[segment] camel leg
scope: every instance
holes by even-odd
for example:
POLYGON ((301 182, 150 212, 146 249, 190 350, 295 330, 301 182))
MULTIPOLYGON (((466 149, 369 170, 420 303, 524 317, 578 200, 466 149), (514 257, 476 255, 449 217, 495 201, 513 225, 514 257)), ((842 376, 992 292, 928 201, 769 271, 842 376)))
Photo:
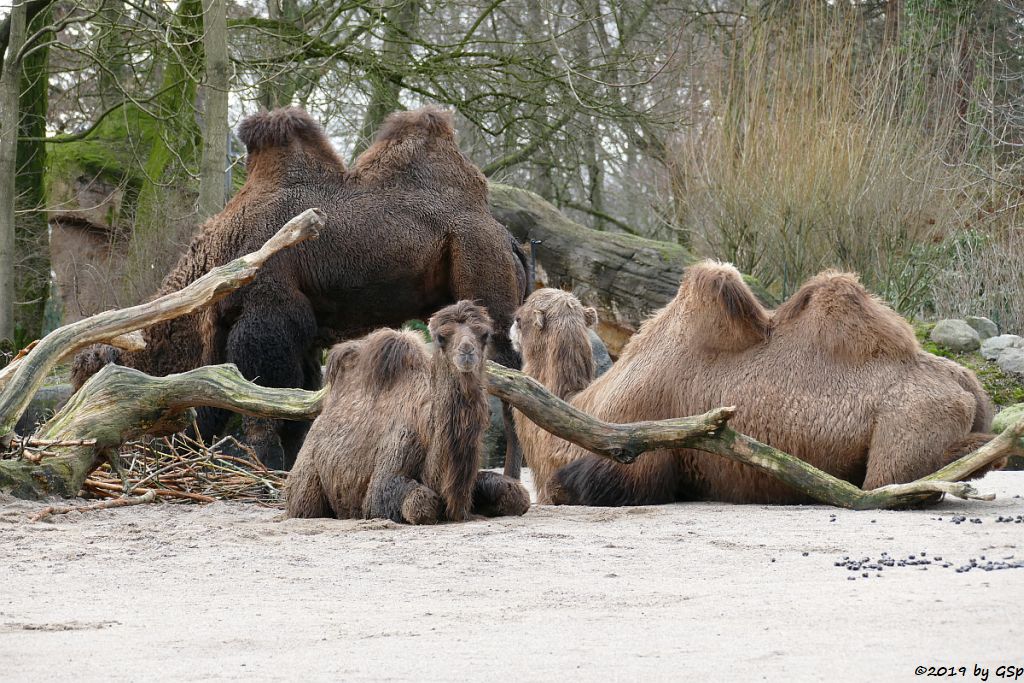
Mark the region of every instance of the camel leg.
POLYGON ((479 471, 473 488, 472 513, 489 517, 506 516, 521 516, 530 508, 530 500, 529 495, 524 486, 517 481, 506 476, 490 471, 479 471))
POLYGON ((307 459, 296 465, 289 474, 286 484, 286 508, 288 517, 301 518, 313 518, 334 517, 335 515, 325 495, 322 482, 316 468, 307 459))
POLYGON ((522 451, 515 425, 512 407, 503 401, 501 401, 504 433, 506 442, 506 450, 504 464, 504 476, 518 481, 521 477, 521 470, 523 459, 522 451))
POLYGON ((399 523, 420 524, 433 524, 440 521, 443 508, 442 498, 431 489, 417 481, 402 475, 379 477, 372 482, 368 493, 369 503, 367 510, 367 518, 386 518, 399 523))
MULTIPOLYGON (((285 455, 285 468, 290 469, 293 465, 296 457, 312 424, 310 421, 301 420, 297 421, 285 421, 281 424, 279 432, 281 444, 285 455)), ((318 347, 313 347, 308 350, 303 359, 303 383, 301 388, 312 391, 318 390, 322 387, 323 381, 321 365, 322 350, 318 347)))
MULTIPOLYGON (((247 301, 251 302, 234 323, 226 341, 226 360, 236 364, 244 377, 263 386, 281 388, 300 388, 307 384, 307 360, 316 330, 315 318, 311 307, 304 297, 283 287, 270 283, 256 292, 250 292, 247 301)), ((298 438, 287 439, 289 450, 285 449, 281 436, 285 421, 246 416, 243 420, 245 439, 268 468, 280 470, 288 469, 293 463, 305 429, 305 424, 290 428, 302 432, 298 438)))
POLYGON ((940 391, 930 392, 926 386, 895 386, 882 401, 869 447, 865 479, 862 488, 868 490, 887 485, 911 482, 939 469, 955 458, 962 445, 966 447, 973 420, 973 398, 966 393, 957 397, 943 396, 940 391))

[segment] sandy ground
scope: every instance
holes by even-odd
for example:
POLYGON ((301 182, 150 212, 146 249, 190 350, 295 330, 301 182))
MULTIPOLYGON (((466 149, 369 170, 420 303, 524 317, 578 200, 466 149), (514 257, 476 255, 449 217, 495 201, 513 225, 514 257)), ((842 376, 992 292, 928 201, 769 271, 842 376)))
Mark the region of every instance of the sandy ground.
POLYGON ((183 679, 442 680, 781 680, 913 680, 917 666, 987 668, 992 681, 999 665, 1024 666, 1024 568, 957 571, 964 564, 1024 563, 1024 524, 996 520, 1024 515, 1024 473, 993 473, 979 487, 999 494, 993 503, 950 500, 924 511, 855 513, 823 507, 776 507, 697 504, 618 509, 534 507, 525 517, 422 528, 403 527, 384 521, 282 520, 280 512, 243 504, 151 505, 58 517, 49 523, 28 523, 27 516, 41 505, 0 499, 0 679, 7 681, 183 679), (897 561, 880 571, 835 565, 844 558, 897 561), (898 566, 911 555, 934 560, 930 565, 898 566))

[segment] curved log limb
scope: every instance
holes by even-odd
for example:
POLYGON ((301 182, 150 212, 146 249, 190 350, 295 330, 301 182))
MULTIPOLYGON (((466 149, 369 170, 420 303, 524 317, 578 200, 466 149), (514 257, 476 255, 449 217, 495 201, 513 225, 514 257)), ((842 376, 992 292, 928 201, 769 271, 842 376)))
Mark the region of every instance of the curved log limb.
MULTIPOLYGON (((55 417, 41 427, 33 439, 54 444, 40 463, 17 460, 0 461, 0 489, 21 497, 35 498, 54 494, 68 497, 76 495, 88 474, 102 463, 106 453, 143 434, 166 434, 189 425, 192 406, 213 406, 257 416, 290 419, 310 419, 319 412, 325 392, 267 388, 246 381, 232 365, 207 366, 181 374, 158 378, 112 364, 96 374, 55 417)), ((984 446, 922 480, 866 491, 726 426, 735 409, 720 407, 703 415, 670 420, 620 424, 605 423, 566 404, 523 373, 490 363, 488 367, 489 391, 506 400, 551 433, 599 454, 628 464, 645 451, 661 448, 694 448, 755 466, 824 504, 857 510, 903 508, 936 502, 944 494, 983 500, 991 499, 964 482, 953 481, 1018 450, 1017 440, 1024 431, 1024 419, 984 446)))
MULTIPOLYGON (((907 508, 937 502, 945 493, 966 499, 993 500, 993 494, 980 494, 969 484, 937 477, 937 473, 913 482, 886 486, 866 491, 844 480, 835 477, 793 456, 731 429, 725 429, 720 434, 693 442, 688 447, 723 456, 755 467, 779 479, 807 496, 825 504, 855 510, 907 508)), ((965 456, 944 469, 948 470, 963 460, 971 460, 975 465, 964 476, 1007 455, 1004 448, 990 449, 994 440, 977 451, 965 456)))
MULTIPOLYGON (((113 337, 105 342, 110 345, 125 351, 139 351, 146 348, 146 343, 140 329, 113 337)), ((30 352, 42 341, 38 339, 32 342, 15 356, 8 365, 0 370, 0 392, 5 387, 8 381, 30 352)), ((76 347, 62 354, 56 363, 58 364, 68 359, 79 349, 76 347)))
POLYGON ((9 436, 23 411, 44 381, 46 376, 60 360, 80 349, 95 343, 107 341, 120 335, 146 327, 154 323, 183 315, 219 299, 252 280, 260 268, 272 255, 285 248, 316 236, 324 221, 317 209, 309 209, 287 223, 257 251, 215 268, 181 290, 130 308, 105 312, 56 329, 41 340, 23 359, 0 392, 0 439, 9 436))
POLYGON ((250 415, 288 419, 312 419, 319 413, 324 391, 267 388, 247 381, 233 364, 201 367, 190 372, 155 378, 133 369, 109 364, 90 379, 51 420, 41 426, 31 440, 54 443, 47 449, 52 454, 36 463, 27 459, 0 461, 0 490, 25 498, 37 498, 48 495, 68 497, 77 495, 88 475, 105 461, 108 454, 125 442, 145 435, 156 436, 167 435, 189 427, 193 418, 193 407, 204 406, 219 407, 250 415))
POLYGON ((587 450, 623 463, 632 463, 641 453, 658 448, 673 448, 692 447, 694 440, 716 434, 724 428, 727 421, 735 412, 735 407, 717 408, 702 415, 661 421, 647 421, 624 424, 603 422, 581 411, 553 395, 535 380, 519 371, 507 368, 489 361, 487 369, 488 391, 521 411, 542 428, 587 450))

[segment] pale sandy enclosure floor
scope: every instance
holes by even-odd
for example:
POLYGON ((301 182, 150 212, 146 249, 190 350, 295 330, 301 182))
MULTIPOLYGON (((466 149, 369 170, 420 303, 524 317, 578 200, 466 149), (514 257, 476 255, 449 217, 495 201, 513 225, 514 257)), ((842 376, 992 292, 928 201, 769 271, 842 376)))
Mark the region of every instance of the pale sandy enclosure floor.
POLYGON ((1024 665, 1024 569, 955 571, 961 565, 1024 561, 1024 524, 996 520, 1024 515, 1024 473, 993 473, 978 485, 999 495, 994 502, 947 501, 924 511, 857 513, 816 506, 779 508, 702 504, 616 509, 535 507, 525 517, 414 529, 382 521, 282 520, 280 512, 245 504, 151 505, 59 517, 49 524, 26 521, 42 505, 0 498, 0 680, 524 680, 929 680, 914 673, 917 666, 989 666, 1024 665), (878 560, 884 551, 895 560, 934 558, 934 564, 854 571, 834 564, 843 558, 878 560))

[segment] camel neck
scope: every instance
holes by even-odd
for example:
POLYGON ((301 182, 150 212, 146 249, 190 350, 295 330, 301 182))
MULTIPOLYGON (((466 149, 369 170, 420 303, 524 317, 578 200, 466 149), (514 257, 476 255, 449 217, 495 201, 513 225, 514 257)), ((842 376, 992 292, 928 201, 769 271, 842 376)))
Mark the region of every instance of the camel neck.
POLYGON ((431 378, 430 441, 428 448, 426 468, 428 485, 440 494, 445 503, 448 520, 459 521, 467 517, 471 504, 472 490, 479 465, 481 437, 488 422, 488 410, 483 374, 457 372, 443 355, 437 352, 432 365, 431 378))

